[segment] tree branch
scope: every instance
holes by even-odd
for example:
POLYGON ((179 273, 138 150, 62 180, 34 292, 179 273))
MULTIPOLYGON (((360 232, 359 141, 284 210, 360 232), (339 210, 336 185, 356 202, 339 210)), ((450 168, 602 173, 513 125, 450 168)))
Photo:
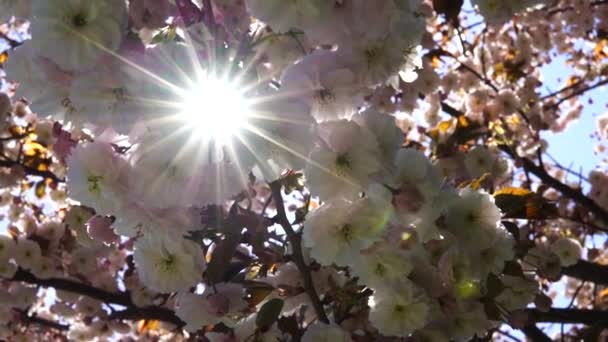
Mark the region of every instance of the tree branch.
POLYGON ((587 92, 602 86, 608 84, 608 78, 603 80, 599 81, 594 84, 584 88, 574 91, 570 94, 562 98, 561 98, 556 102, 549 105, 549 108, 556 108, 560 106, 561 104, 570 99, 582 95, 587 92))
POLYGON ((596 284, 604 285, 608 285, 608 266, 601 265, 583 260, 579 260, 577 264, 570 266, 562 268, 562 274, 571 277, 586 281, 592 282, 596 284))
POLYGON ((53 329, 61 331, 65 331, 69 330, 69 325, 62 324, 49 320, 34 315, 29 316, 26 311, 20 310, 16 311, 19 313, 21 322, 26 326, 29 326, 30 324, 34 324, 53 329))
POLYGON ((144 319, 149 320, 156 320, 170 323, 174 324, 179 327, 186 325, 180 318, 176 316, 174 312, 168 309, 154 306, 140 308, 138 307, 131 307, 124 310, 113 312, 109 317, 110 319, 135 320, 140 320, 144 319))
POLYGON ((45 287, 52 287, 56 289, 84 295, 105 303, 109 303, 124 306, 129 306, 133 305, 129 295, 125 292, 112 293, 98 288, 68 279, 58 278, 54 278, 42 279, 38 278, 31 273, 22 269, 19 269, 10 281, 18 281, 45 287))
MULTIPOLYGON (((553 188, 572 200, 578 203, 595 215, 599 219, 605 223, 608 223, 608 212, 591 199, 578 190, 572 188, 553 177, 543 168, 538 166, 529 159, 520 157, 519 155, 506 145, 500 145, 500 149, 506 153, 516 161, 522 162, 525 171, 533 174, 546 184, 553 188)), ((444 102, 441 102, 442 110, 452 116, 456 117, 464 114, 459 110, 444 102)), ((595 229, 608 232, 608 229, 600 228, 596 226, 595 229)))
POLYGON ((41 279, 29 272, 19 268, 15 275, 8 281, 14 281, 23 282, 44 287, 51 287, 57 289, 86 296, 103 302, 109 304, 124 306, 126 309, 113 313, 109 318, 114 319, 143 320, 142 319, 163 321, 174 324, 181 327, 184 323, 174 312, 166 308, 156 306, 142 307, 137 307, 132 301, 128 292, 111 292, 68 279, 58 278, 41 279))
POLYGON ((528 159, 520 157, 506 145, 502 145, 500 148, 515 160, 521 162, 525 171, 532 173, 547 185, 553 188, 572 200, 583 206, 599 219, 608 224, 608 212, 601 207, 592 199, 586 196, 579 190, 574 189, 548 174, 548 172, 543 168, 537 165, 528 159))
POLYGON ((329 321, 314 285, 310 270, 306 264, 302 253, 301 238, 293 229, 286 215, 284 203, 281 192, 282 186, 279 180, 269 184, 270 185, 277 212, 277 221, 285 231, 292 246, 294 260, 303 278, 305 289, 313 305, 313 307, 320 321, 329 324, 329 321))
POLYGON ((526 336, 526 337, 534 342, 550 342, 553 340, 547 336, 544 332, 534 325, 532 324, 521 329, 522 331, 526 336))
POLYGON ((532 323, 556 323, 575 324, 596 325, 608 328, 608 311, 598 310, 552 308, 551 308, 548 312, 543 312, 536 309, 526 309, 525 312, 528 316, 528 321, 532 323))
POLYGON ((51 179, 57 183, 62 183, 66 180, 60 178, 51 171, 41 171, 31 167, 26 166, 18 162, 11 160, 0 160, 0 167, 9 168, 16 166, 21 166, 27 175, 37 176, 51 179))

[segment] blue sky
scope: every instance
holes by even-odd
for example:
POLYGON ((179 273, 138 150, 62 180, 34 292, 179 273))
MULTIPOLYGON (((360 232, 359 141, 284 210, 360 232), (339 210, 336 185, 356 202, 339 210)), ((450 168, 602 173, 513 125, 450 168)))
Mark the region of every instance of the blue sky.
MULTIPOLYGON (((575 122, 564 132, 556 134, 549 132, 545 132, 541 135, 549 142, 549 147, 548 152, 564 166, 568 166, 572 163, 572 169, 578 172, 579 168, 582 167, 584 175, 596 167, 606 155, 598 155, 594 154, 594 148, 599 142, 589 136, 596 130, 596 117, 607 112, 608 94, 606 87, 602 87, 591 91, 581 99, 585 106, 580 119, 575 122), (593 103, 589 104, 587 99, 593 99, 593 103)), ((545 84, 543 87, 554 91, 563 88, 565 82, 573 72, 565 63, 566 58, 563 55, 557 58, 554 58, 553 62, 542 69, 545 84)), ((550 91, 545 91, 542 93, 547 93, 550 91)))

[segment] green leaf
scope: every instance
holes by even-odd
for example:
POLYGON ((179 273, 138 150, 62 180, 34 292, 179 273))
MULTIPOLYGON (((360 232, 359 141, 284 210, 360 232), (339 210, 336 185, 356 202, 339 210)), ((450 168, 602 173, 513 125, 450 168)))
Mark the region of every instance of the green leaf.
POLYGON ((262 306, 256 318, 256 325, 260 330, 265 331, 267 330, 276 322, 280 315, 284 305, 284 301, 277 298, 275 298, 270 300, 262 306))
POLYGON ((151 43, 152 44, 158 44, 164 41, 165 39, 165 35, 163 31, 161 31, 158 33, 152 38, 151 43))
POLYGON ((150 44, 157 44, 170 41, 177 40, 177 27, 171 25, 161 29, 152 39, 150 44))

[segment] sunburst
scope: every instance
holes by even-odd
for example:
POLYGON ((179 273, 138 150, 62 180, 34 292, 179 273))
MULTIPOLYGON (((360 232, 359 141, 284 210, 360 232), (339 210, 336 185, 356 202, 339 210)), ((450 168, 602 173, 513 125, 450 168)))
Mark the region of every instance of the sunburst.
MULTIPOLYGON (((215 197, 214 201, 219 202, 225 200, 226 191, 221 188, 232 187, 238 182, 244 188, 249 180, 249 171, 256 165, 263 169, 269 161, 263 150, 277 150, 319 168, 335 177, 333 172, 308 157, 308 153, 299 151, 299 146, 290 142, 290 136, 277 136, 270 126, 284 124, 299 126, 304 130, 309 123, 296 117, 286 118, 282 114, 264 110, 265 103, 284 100, 291 95, 263 91, 258 95, 257 87, 269 80, 256 79, 250 83, 244 80, 250 69, 255 67, 256 56, 249 56, 248 62, 238 59, 244 56, 225 56, 225 60, 217 60, 215 53, 218 47, 207 42, 208 46, 202 47, 184 31, 183 36, 187 50, 186 61, 179 61, 167 56, 161 57, 162 61, 172 72, 169 76, 127 58, 78 32, 73 33, 127 65, 151 84, 163 89, 165 95, 160 98, 132 98, 153 112, 158 111, 161 115, 148 115, 146 126, 151 127, 169 125, 175 128, 166 135, 150 144, 146 149, 153 153, 159 146, 174 139, 185 141, 182 149, 173 155, 171 164, 189 160, 192 166, 215 164, 213 174, 220 178, 226 178, 228 168, 238 169, 239 179, 215 179, 215 197), (206 58, 201 58, 200 51, 197 47, 212 53, 206 58)), ((348 179, 344 179, 348 183, 353 183, 348 179)))
POLYGON ((220 79, 213 77, 205 77, 196 81, 194 87, 185 92, 178 105, 180 109, 177 114, 179 119, 192 126, 192 134, 201 139, 212 140, 224 145, 241 130, 246 127, 252 114, 252 109, 250 103, 240 89, 239 85, 233 83, 226 79, 220 79))

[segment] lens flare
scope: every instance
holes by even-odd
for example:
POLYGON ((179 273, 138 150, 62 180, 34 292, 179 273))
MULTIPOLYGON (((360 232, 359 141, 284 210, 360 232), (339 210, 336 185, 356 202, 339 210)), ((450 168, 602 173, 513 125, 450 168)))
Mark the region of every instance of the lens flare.
POLYGON ((206 77, 196 82, 191 89, 185 91, 181 103, 179 116, 191 130, 194 138, 207 141, 211 140, 225 144, 247 125, 251 113, 249 103, 237 85, 226 80, 206 77))

